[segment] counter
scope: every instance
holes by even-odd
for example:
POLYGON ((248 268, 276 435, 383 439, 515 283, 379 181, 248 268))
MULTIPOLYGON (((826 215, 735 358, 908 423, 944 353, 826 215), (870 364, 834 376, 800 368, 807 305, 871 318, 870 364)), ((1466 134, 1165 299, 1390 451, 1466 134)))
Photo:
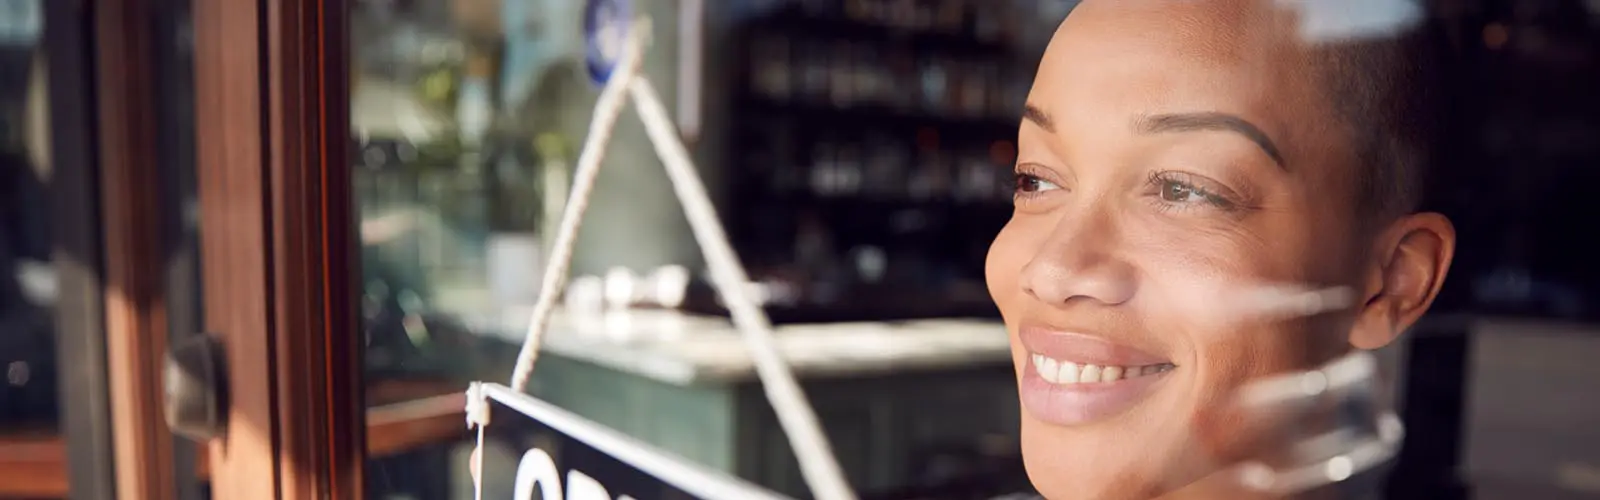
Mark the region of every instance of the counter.
MULTIPOLYGON (((754 364, 745 344, 728 319, 680 314, 672 311, 645 310, 595 315, 558 314, 553 317, 541 344, 541 352, 589 363, 673 385, 736 383, 756 378, 754 364)), ((919 370, 956 369, 1010 364, 1011 356, 1003 324, 981 320, 918 320, 892 323, 870 322, 778 326, 773 330, 777 345, 796 377, 851 377, 919 370)), ((530 313, 529 308, 514 308, 498 318, 480 317, 469 325, 473 331, 495 336, 520 346, 530 313)))
MULTIPOLYGON (((997 322, 954 320, 780 326, 774 330, 777 344, 806 393, 852 485, 867 494, 936 481, 969 479, 964 474, 978 475, 986 460, 1005 459, 1017 451, 1018 400, 1005 328, 997 322)), ((784 434, 767 402, 744 344, 727 319, 690 316, 661 311, 635 311, 622 315, 584 317, 562 314, 552 319, 528 391, 538 397, 661 448, 802 499, 807 492, 784 434)), ((500 318, 482 318, 470 325, 474 331, 502 338, 510 357, 525 330, 528 311, 512 311, 500 318)))

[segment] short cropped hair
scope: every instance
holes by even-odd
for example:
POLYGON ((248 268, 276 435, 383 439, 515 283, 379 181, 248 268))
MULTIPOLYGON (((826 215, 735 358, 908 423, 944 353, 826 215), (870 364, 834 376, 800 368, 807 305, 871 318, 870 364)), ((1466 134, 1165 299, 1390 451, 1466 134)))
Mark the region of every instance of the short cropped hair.
POLYGON ((1442 52, 1436 50, 1425 30, 1416 29, 1406 33, 1381 39, 1330 43, 1312 48, 1322 73, 1322 81, 1337 113, 1349 132, 1360 166, 1356 177, 1357 205, 1363 221, 1384 223, 1417 210, 1422 202, 1427 174, 1439 127, 1438 57, 1442 52))

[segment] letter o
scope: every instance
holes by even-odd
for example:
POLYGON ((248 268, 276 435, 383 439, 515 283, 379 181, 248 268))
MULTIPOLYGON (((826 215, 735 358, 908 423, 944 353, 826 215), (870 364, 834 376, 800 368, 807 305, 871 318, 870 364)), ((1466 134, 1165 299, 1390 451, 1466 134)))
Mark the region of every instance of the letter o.
POLYGON ((534 448, 526 452, 520 462, 516 473, 514 495, 515 500, 533 500, 533 488, 536 483, 539 487, 542 500, 563 500, 563 492, 560 474, 549 454, 538 448, 534 448))

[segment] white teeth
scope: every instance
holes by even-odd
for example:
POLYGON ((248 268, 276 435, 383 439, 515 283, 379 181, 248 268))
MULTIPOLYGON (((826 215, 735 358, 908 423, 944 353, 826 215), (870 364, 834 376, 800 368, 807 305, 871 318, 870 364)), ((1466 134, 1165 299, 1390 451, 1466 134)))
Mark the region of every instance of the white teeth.
POLYGON ((1048 382, 1053 383, 1058 383, 1058 362, 1050 358, 1040 356, 1041 359, 1037 366, 1038 373, 1048 382))
POLYGON ((1070 362, 1061 362, 1059 368, 1058 383, 1065 384, 1074 384, 1079 382, 1080 368, 1076 363, 1070 362))
POLYGON ((1068 361, 1061 361, 1038 354, 1032 354, 1030 359, 1037 374, 1048 383, 1062 385, 1115 382, 1120 380, 1160 374, 1171 369, 1172 365, 1166 363, 1140 366, 1117 366, 1083 365, 1068 361))
MULTIPOLYGON (((1119 366, 1108 366, 1103 369, 1100 378, 1101 382, 1113 382, 1123 378, 1124 372, 1124 368, 1119 366)), ((1139 368, 1135 368, 1136 371, 1139 368)))
POLYGON ((1101 381, 1101 374, 1102 368, 1098 365, 1084 365, 1081 372, 1080 379, 1080 383, 1089 383, 1101 381))

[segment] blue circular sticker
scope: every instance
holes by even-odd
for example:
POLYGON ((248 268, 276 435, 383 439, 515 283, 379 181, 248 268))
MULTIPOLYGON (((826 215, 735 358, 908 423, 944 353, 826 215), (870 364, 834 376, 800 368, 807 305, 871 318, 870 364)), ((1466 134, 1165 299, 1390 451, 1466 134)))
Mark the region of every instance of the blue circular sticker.
POLYGON ((623 51, 632 16, 632 10, 628 0, 588 0, 584 12, 584 25, 586 44, 586 65, 592 81, 597 85, 604 85, 610 77, 623 51))

